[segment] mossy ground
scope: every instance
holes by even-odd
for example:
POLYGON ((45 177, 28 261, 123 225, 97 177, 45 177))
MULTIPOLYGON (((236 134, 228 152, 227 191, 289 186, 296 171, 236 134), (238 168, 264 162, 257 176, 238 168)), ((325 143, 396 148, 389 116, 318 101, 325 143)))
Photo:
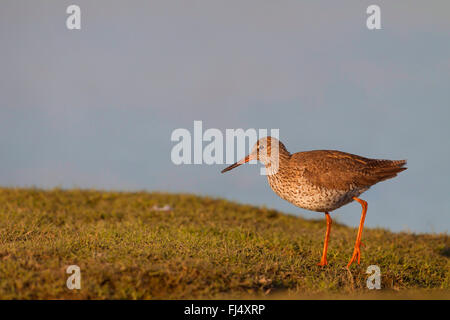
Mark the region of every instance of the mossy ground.
POLYGON ((333 223, 328 258, 329 265, 323 268, 316 265, 320 258, 325 230, 325 220, 307 220, 267 209, 234 203, 224 200, 190 195, 140 192, 128 193, 76 190, 50 190, 0 188, 0 299, 7 299, 123 299, 271 298, 420 297, 449 298, 450 271, 448 235, 400 233, 394 233, 381 229, 365 229, 363 235, 362 261, 348 272, 345 267, 351 255, 356 234, 356 229, 333 223), (382 289, 375 294, 366 288, 366 270, 369 265, 379 265, 382 275, 382 289), (81 290, 69 290, 66 286, 68 265, 78 265, 81 269, 81 290), (160 207, 168 205, 173 209, 169 211, 154 211, 155 205, 160 207))

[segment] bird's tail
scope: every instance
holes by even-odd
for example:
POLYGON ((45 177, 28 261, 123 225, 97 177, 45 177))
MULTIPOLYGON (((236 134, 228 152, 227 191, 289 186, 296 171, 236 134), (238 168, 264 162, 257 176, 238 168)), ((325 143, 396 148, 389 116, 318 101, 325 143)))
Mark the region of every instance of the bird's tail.
POLYGON ((368 168, 370 172, 370 176, 371 176, 378 182, 396 177, 398 173, 407 169, 405 166, 407 162, 406 160, 377 160, 369 164, 368 168))

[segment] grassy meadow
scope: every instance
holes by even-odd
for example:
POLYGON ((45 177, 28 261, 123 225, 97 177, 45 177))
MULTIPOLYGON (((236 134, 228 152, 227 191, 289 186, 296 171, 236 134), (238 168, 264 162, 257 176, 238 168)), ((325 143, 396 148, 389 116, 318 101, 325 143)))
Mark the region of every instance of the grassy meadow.
POLYGON ((333 223, 328 256, 329 265, 323 268, 316 265, 320 259, 326 225, 324 220, 307 220, 272 210, 194 195, 139 192, 128 193, 79 190, 50 190, 0 188, 0 299, 146 299, 289 298, 406 298, 425 297, 450 299, 450 241, 448 235, 430 234, 394 233, 381 229, 364 229, 361 265, 352 265, 350 273, 345 267, 352 253, 357 229, 333 223), (368 265, 379 265, 382 275, 382 290, 368 290, 366 286, 368 265), (66 286, 67 275, 66 270, 69 265, 78 265, 81 270, 81 290, 69 290, 66 286), (166 205, 170 206, 171 210, 155 210, 166 205))

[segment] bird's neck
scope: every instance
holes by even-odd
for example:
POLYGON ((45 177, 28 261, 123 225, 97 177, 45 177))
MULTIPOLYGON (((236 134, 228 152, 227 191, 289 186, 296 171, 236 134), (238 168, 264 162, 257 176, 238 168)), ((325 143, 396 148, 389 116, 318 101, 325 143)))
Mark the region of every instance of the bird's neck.
POLYGON ((281 151, 280 151, 278 156, 267 163, 265 163, 266 173, 269 176, 280 175, 284 170, 282 169, 287 166, 291 156, 289 152, 283 150, 281 151))

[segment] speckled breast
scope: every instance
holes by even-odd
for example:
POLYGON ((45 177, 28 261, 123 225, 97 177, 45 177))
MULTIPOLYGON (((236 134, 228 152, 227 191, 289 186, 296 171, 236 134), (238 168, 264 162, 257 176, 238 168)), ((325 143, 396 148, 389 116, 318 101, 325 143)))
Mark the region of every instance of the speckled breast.
POLYGON ((336 190, 321 188, 311 184, 303 178, 295 177, 284 177, 280 174, 268 175, 268 182, 273 191, 283 199, 301 208, 313 211, 322 212, 330 212, 354 200, 353 197, 357 197, 366 190, 359 190, 355 188, 349 188, 349 190, 336 190))

